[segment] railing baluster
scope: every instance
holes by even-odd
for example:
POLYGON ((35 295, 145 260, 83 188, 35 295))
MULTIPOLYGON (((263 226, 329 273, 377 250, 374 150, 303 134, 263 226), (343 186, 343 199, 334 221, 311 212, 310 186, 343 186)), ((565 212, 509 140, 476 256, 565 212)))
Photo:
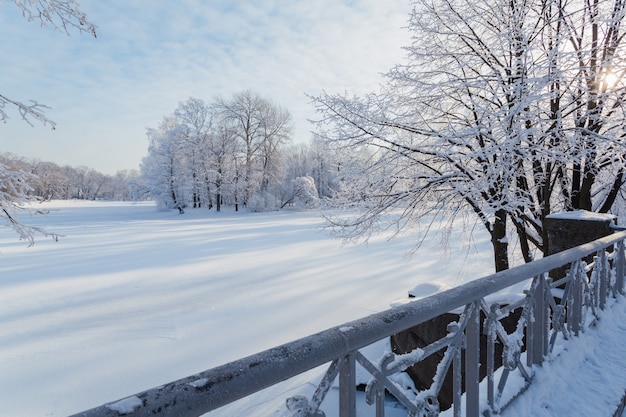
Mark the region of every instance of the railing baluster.
POLYGON ((548 333, 546 316, 547 312, 546 299, 546 285, 544 275, 539 275, 534 278, 531 293, 533 307, 532 311, 533 317, 530 323, 530 327, 532 335, 532 350, 531 365, 542 365, 544 356, 546 352, 548 333))
POLYGON ((608 274, 606 252, 603 248, 602 250, 598 251, 596 264, 595 267, 597 271, 599 283, 598 292, 599 290, 599 305, 600 309, 604 310, 606 303, 608 288, 608 274))
POLYGON ((526 362, 528 366, 543 364, 543 359, 547 337, 547 323, 546 316, 547 312, 546 297, 546 287, 545 280, 543 275, 538 275, 533 278, 533 281, 527 294, 529 304, 526 332, 526 362))
POLYGON ((617 244, 617 250, 616 257, 617 255, 616 264, 616 284, 617 290, 620 294, 624 294, 624 276, 625 254, 625 245, 623 240, 620 240, 617 244))
POLYGON ((497 318, 496 311, 498 307, 496 304, 491 305, 488 317, 486 321, 485 330, 487 337, 487 362, 486 366, 487 370, 487 374, 488 404, 491 409, 495 409, 495 397, 494 376, 495 346, 497 334, 496 331, 496 326, 497 318))
POLYGON ((580 259, 572 264, 570 272, 572 274, 571 283, 572 286, 571 291, 571 302, 568 311, 571 313, 568 321, 568 328, 573 332, 575 336, 578 336, 580 332, 582 323, 583 307, 583 292, 584 284, 583 280, 586 279, 585 270, 580 259))
POLYGON ((462 393, 462 372, 461 365, 462 367, 461 349, 458 348, 454 350, 453 362, 453 413, 454 417, 461 417, 462 413, 461 403, 462 393))
POLYGON ((356 417, 356 370, 355 353, 350 353, 343 358, 343 361, 339 376, 339 417, 356 417))
POLYGON ((378 388, 376 392, 376 398, 375 402, 376 412, 376 417, 384 417, 385 413, 385 389, 384 385, 382 381, 381 380, 378 384, 378 388))
POLYGON ((466 417, 479 417, 479 373, 480 359, 479 355, 480 351, 480 311, 479 302, 476 301, 471 304, 468 314, 470 314, 466 327, 465 370, 466 402, 466 417))

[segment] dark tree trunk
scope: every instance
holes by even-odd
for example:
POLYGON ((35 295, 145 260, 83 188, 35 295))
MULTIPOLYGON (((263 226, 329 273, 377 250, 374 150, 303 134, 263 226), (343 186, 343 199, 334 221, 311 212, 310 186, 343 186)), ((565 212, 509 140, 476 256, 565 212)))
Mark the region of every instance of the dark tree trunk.
POLYGON ((496 272, 502 271, 509 268, 508 253, 508 242, 506 232, 507 213, 503 208, 496 211, 495 218, 491 232, 491 240, 494 251, 494 263, 496 272))
POLYGON ((608 213, 620 192, 621 188, 624 184, 624 168, 621 168, 616 176, 611 188, 604 202, 599 211, 599 212, 604 213, 608 213))

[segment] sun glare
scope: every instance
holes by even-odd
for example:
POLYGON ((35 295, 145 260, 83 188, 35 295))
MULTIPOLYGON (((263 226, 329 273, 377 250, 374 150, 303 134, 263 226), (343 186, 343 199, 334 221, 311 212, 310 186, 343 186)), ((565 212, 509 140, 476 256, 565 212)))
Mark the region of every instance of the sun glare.
POLYGON ((609 90, 616 88, 620 84, 621 78, 619 75, 614 72, 610 70, 608 70, 603 74, 602 79, 603 87, 609 90))

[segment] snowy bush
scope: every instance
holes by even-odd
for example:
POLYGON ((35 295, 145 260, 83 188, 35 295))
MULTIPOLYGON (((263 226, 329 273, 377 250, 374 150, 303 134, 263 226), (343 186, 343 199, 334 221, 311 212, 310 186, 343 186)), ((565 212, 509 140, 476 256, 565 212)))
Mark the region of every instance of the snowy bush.
POLYGON ((297 208, 314 208, 319 206, 319 198, 317 189, 313 178, 306 176, 296 178, 293 180, 294 198, 294 203, 297 208))

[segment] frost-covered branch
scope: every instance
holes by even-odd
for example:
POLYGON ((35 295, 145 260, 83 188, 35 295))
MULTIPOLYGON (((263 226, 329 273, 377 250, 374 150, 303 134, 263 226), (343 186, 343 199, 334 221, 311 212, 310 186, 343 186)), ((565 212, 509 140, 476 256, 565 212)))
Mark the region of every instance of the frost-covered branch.
POLYGON ((12 0, 21 11, 24 17, 29 21, 38 21, 41 26, 50 26, 69 35, 71 30, 77 30, 82 33, 86 33, 95 37, 97 28, 93 23, 89 22, 85 13, 81 11, 79 4, 73 0, 12 0))
POLYGON ((9 105, 17 107, 19 114, 24 121, 33 126, 33 121, 37 121, 41 123, 45 126, 49 126, 53 129, 55 129, 56 124, 44 115, 44 111, 50 107, 31 100, 31 104, 25 104, 21 102, 10 99, 5 96, 0 94, 0 122, 6 123, 9 117, 5 110, 6 106, 9 105))
MULTIPOLYGON (((97 27, 88 20, 86 15, 82 12, 78 3, 73 0, 12 0, 28 21, 38 21, 41 26, 49 26, 69 35, 72 28, 82 33, 87 33, 95 37, 97 27)), ((28 103, 10 98, 0 93, 0 122, 6 122, 9 118, 6 108, 10 106, 16 107, 22 119, 32 126, 34 121, 38 122, 55 130, 55 123, 43 114, 49 107, 32 99, 28 103)))

